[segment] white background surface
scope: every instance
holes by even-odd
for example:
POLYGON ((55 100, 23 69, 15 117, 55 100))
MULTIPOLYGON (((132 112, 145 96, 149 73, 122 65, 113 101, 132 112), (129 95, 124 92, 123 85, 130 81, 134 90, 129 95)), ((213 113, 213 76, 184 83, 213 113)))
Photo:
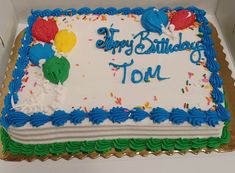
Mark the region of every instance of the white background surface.
POLYGON ((218 153, 206 154, 202 153, 197 155, 188 154, 184 156, 177 155, 173 156, 165 156, 165 155, 158 157, 151 155, 147 157, 143 157, 137 156, 133 158, 126 157, 118 158, 112 157, 108 159, 99 158, 94 160, 87 158, 83 160, 79 160, 75 158, 68 161, 64 160, 54 161, 49 160, 45 162, 38 161, 34 161, 29 163, 25 161, 21 162, 8 162, 0 161, 0 172, 3 173, 63 173, 89 173, 93 172, 98 173, 125 173, 129 172, 138 173, 165 173, 169 172, 180 173, 205 173, 231 173, 235 172, 235 152, 231 153, 218 153))
MULTIPOLYGON (((215 173, 228 172, 232 173, 235 172, 235 151, 230 153, 219 153, 206 154, 202 153, 196 156, 191 154, 188 154, 184 156, 177 155, 171 156, 162 155, 157 157, 151 155, 147 157, 143 157, 137 156, 133 158, 125 157, 120 159, 118 158, 112 157, 108 159, 99 158, 95 160, 87 158, 83 160, 73 159, 69 161, 63 160, 63 159, 56 162, 50 160, 43 162, 37 160, 30 163, 25 161, 21 162, 12 162, 0 161, 0 173, 26 173, 30 172, 37 173, 45 173, 50 172, 61 173, 80 172, 84 173, 88 172, 105 173, 107 172, 112 173, 133 172, 137 173, 148 172, 158 172, 162 173, 167 172, 186 173, 211 172, 215 173)), ((24 16, 28 14, 28 10, 33 7, 36 8, 43 8, 41 5, 49 7, 53 7, 52 2, 48 0, 44 3, 39 3, 39 1, 32 3, 32 0, 12 0, 13 3, 17 5, 16 12, 24 23, 24 16)), ((190 0, 192 1, 181 0, 183 5, 198 5, 213 11, 215 9, 217 0, 206 0, 202 2, 201 0, 190 0)), ((233 77, 234 75, 234 68, 232 64, 232 59, 225 43, 218 24, 216 18, 212 15, 208 16, 209 20, 213 22, 219 32, 219 37, 222 38, 222 42, 227 58, 230 63, 229 69, 233 69, 233 77)), ((115 4, 114 1, 110 1, 105 4, 105 3, 99 0, 90 5, 84 0, 79 1, 84 7, 88 5, 92 7, 99 6, 111 6, 115 4)), ((131 6, 138 6, 139 3, 145 3, 145 1, 138 1, 137 5, 129 0, 125 1, 121 1, 118 7, 126 5, 131 6)), ((180 5, 179 3, 173 0, 166 1, 159 0, 157 4, 163 5, 172 4, 180 5)), ((149 0, 148 4, 146 0, 145 6, 155 5, 155 0, 149 0)), ((21 31, 25 24, 20 22, 17 32, 21 31)), ((78 1, 74 2, 72 0, 69 4, 74 7, 79 8, 76 5, 78 1)), ((10 0, 0 0, 0 5, 1 9, 4 9, 3 5, 5 6, 2 2, 10 0)), ((59 5, 66 1, 59 0, 55 3, 59 5)), ((64 3, 65 7, 70 5, 64 3)), ((0 19, 0 28, 2 23, 0 19)))

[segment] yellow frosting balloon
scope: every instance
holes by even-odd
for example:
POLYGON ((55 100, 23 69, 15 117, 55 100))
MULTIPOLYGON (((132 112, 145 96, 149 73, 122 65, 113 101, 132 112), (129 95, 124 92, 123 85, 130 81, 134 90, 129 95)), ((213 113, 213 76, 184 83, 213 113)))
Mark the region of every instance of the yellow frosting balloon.
POLYGON ((69 32, 67 29, 66 29, 59 31, 56 35, 54 41, 56 48, 58 52, 62 52, 66 53, 72 50, 73 46, 74 47, 76 43, 76 36, 73 32, 69 32))

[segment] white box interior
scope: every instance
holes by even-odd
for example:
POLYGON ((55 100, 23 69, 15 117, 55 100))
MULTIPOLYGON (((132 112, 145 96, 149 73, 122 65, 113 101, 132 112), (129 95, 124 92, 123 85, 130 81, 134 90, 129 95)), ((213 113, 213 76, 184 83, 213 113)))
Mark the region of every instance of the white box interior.
POLYGON ((214 24, 217 29, 219 33, 219 37, 221 38, 223 47, 230 65, 228 66, 233 72, 234 77, 234 67, 233 63, 235 55, 235 11, 233 8, 235 5, 235 0, 204 0, 203 2, 200 0, 149 0, 145 1, 141 0, 95 0, 76 0, 70 1, 58 0, 54 1, 48 0, 0 0, 0 85, 3 80, 7 64, 9 60, 10 51, 15 37, 18 33, 26 27, 27 16, 28 17, 32 9, 48 9, 61 8, 65 9, 73 7, 78 9, 85 6, 90 8, 103 7, 110 7, 112 6, 117 8, 128 7, 145 7, 154 6, 160 8, 164 6, 168 6, 172 7, 181 6, 187 7, 188 6, 196 6, 202 8, 206 10, 208 19, 214 24))

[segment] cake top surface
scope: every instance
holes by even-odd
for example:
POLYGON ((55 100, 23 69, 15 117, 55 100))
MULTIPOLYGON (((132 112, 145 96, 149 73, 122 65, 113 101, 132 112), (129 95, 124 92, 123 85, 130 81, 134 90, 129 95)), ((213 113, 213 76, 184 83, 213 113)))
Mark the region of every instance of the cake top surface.
MULTIPOLYGON (((119 10, 112 8, 105 9, 99 8, 92 11, 88 8, 63 10, 58 9, 54 10, 34 11, 28 20, 29 25, 22 40, 22 45, 13 75, 14 79, 9 86, 9 94, 5 100, 5 111, 10 116, 12 112, 25 120, 23 124, 28 122, 23 117, 28 117, 39 113, 46 116, 69 114, 74 111, 90 115, 97 115, 98 119, 108 112, 117 111, 120 115, 124 113, 137 115, 137 122, 147 116, 152 115, 154 111, 159 111, 169 118, 173 114, 182 116, 187 114, 196 115, 203 119, 193 124, 198 125, 206 121, 206 117, 212 112, 220 121, 227 118, 219 118, 218 113, 225 111, 223 105, 223 98, 222 81, 218 74, 219 66, 215 58, 216 53, 213 47, 213 41, 210 37, 211 32, 204 11, 194 7, 173 9, 167 8, 159 9, 153 8, 145 9, 139 8, 131 9, 127 8, 119 10)), ((175 123, 180 124, 177 117, 175 123)), ((188 118, 183 118, 183 121, 188 121, 188 118)), ((110 115, 105 115, 106 119, 110 115)))

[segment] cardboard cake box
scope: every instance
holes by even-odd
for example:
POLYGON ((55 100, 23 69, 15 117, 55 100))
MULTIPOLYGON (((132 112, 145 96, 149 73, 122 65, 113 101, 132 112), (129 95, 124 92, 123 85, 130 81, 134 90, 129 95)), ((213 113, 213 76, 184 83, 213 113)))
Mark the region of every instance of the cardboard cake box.
MULTIPOLYGON (((23 36, 21 31, 25 29, 28 15, 29 16, 32 9, 51 9, 60 8, 67 9, 71 7, 76 8, 80 8, 86 6, 91 8, 102 7, 109 7, 113 6, 117 8, 128 7, 145 7, 154 6, 158 8, 166 6, 174 7, 179 6, 187 7, 188 6, 195 6, 207 10, 207 17, 210 22, 213 29, 213 33, 212 36, 216 43, 216 49, 218 52, 218 61, 221 65, 221 69, 220 74, 224 82, 224 87, 229 110, 231 112, 232 118, 230 126, 231 140, 229 144, 217 149, 210 150, 208 149, 197 151, 187 151, 196 154, 201 151, 208 153, 212 151, 225 152, 231 151, 235 149, 235 122, 233 122, 235 114, 235 91, 233 78, 235 70, 232 57, 235 56, 234 47, 235 43, 234 36, 235 24, 228 20, 232 17, 235 17, 235 13, 232 9, 233 4, 235 5, 234 1, 221 2, 224 0, 213 1, 205 0, 202 4, 200 0, 190 0, 192 1, 182 0, 176 1, 172 0, 168 1, 160 0, 157 1, 151 0, 146 3, 142 1, 136 0, 135 2, 131 0, 115 2, 117 1, 106 1, 100 0, 94 1, 90 0, 84 1, 78 1, 80 0, 70 2, 59 0, 52 3, 48 0, 42 2, 39 0, 32 1, 28 0, 20 0, 22 1, 14 0, 8 1, 4 0, 0 0, 0 66, 1 64, 0 73, 1 95, 3 96, 8 92, 6 87, 11 79, 11 71, 13 70, 17 56, 17 51, 20 45, 20 38, 23 36)), ((114 155, 118 157, 126 155, 133 156, 138 154, 144 156, 150 154, 159 155, 163 153, 170 155, 176 153, 185 154, 185 152, 161 152, 153 153, 145 151, 141 152, 135 152, 130 151, 123 153, 112 152, 101 155, 106 158, 114 155)), ((33 158, 16 157, 9 155, 2 155, 1 158, 8 160, 21 160, 23 159, 32 160, 33 158)), ((91 155, 78 155, 75 157, 82 158, 88 156, 92 158, 98 158, 99 154, 94 153, 91 155)), ((57 159, 61 157, 68 159, 73 156, 64 155, 59 157, 48 157, 52 159, 57 159)), ((3 104, 1 97, 0 104, 3 104)), ((42 158, 43 161, 48 158, 42 158)))

